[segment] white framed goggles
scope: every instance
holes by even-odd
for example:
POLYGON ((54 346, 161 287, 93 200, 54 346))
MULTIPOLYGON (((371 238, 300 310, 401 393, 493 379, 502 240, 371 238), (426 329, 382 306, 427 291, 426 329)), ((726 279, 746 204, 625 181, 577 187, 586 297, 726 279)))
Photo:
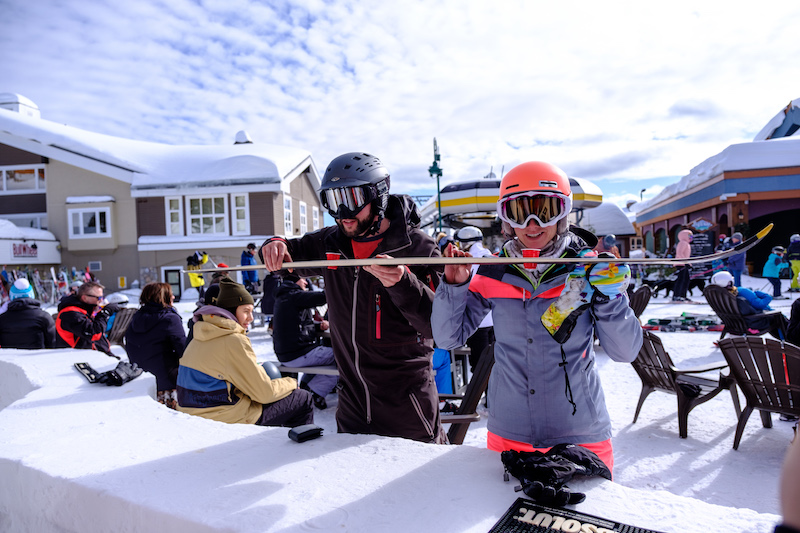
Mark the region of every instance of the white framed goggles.
POLYGON ((327 209, 333 218, 339 219, 354 218, 359 211, 376 197, 373 187, 368 185, 351 187, 336 187, 327 189, 320 191, 320 199, 323 207, 327 209))
POLYGON ((526 192, 504 198, 498 201, 498 216, 514 228, 524 229, 533 218, 539 227, 550 227, 568 215, 571 209, 571 197, 566 197, 562 195, 551 195, 526 192))

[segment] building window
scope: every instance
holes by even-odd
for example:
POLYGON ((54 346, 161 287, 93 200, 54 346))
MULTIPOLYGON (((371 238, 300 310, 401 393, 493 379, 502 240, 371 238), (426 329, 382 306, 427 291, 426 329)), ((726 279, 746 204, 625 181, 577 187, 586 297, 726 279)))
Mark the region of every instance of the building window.
POLYGON ((3 214, 2 217, 8 220, 18 227, 40 229, 48 230, 47 217, 47 213, 28 213, 19 215, 3 214))
POLYGON ((307 227, 307 204, 304 202, 299 202, 300 224, 300 233, 301 235, 306 233, 308 228, 307 227))
POLYGON ((35 166, 12 166, 0 167, 0 190, 6 192, 15 193, 45 192, 45 172, 44 165, 37 165, 35 166))
POLYGON ((319 208, 316 206, 312 206, 312 229, 315 230, 320 229, 320 227, 319 208))
POLYGON ((233 235, 250 235, 249 209, 248 194, 236 194, 231 196, 231 200, 233 217, 233 235))
POLYGON ((292 210, 292 202, 291 197, 284 195, 284 235, 289 236, 293 235, 292 210))
POLYGON ((183 212, 180 197, 171 197, 165 198, 166 206, 166 221, 167 235, 176 236, 181 236, 184 234, 183 221, 183 212))
POLYGON ((191 197, 187 198, 189 209, 188 219, 190 235, 228 235, 228 222, 226 214, 226 204, 227 200, 226 196, 215 196, 213 197, 191 197))
POLYGON ((70 238, 106 238, 111 236, 110 217, 110 208, 107 207, 103 208, 69 209, 68 212, 70 238))

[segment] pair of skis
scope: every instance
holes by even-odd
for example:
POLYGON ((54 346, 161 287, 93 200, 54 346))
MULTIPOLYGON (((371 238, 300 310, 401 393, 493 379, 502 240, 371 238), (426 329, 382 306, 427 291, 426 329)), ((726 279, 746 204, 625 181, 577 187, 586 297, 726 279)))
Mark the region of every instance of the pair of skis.
MULTIPOLYGON (((432 265, 511 264, 588 264, 613 262, 618 263, 645 265, 681 265, 703 263, 727 258, 745 252, 760 242, 774 228, 771 223, 760 231, 730 249, 705 255, 681 259, 668 258, 629 257, 612 259, 597 257, 558 258, 554 257, 503 257, 491 256, 478 258, 474 257, 413 257, 346 259, 330 259, 288 262, 283 264, 283 269, 326 268, 373 266, 432 265)), ((246 265, 204 269, 200 272, 264 270, 265 265, 246 265)))

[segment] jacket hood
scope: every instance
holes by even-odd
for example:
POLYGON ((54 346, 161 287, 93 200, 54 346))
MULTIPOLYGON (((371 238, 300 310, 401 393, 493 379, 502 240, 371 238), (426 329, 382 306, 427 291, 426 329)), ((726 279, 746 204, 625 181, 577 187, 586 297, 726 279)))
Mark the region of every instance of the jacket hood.
POLYGON ((691 242, 690 239, 693 234, 694 233, 690 230, 686 229, 685 230, 681 230, 678 234, 678 240, 680 241, 687 242, 687 243, 691 242))
POLYGON ((8 305, 8 311, 18 311, 28 309, 41 309, 41 304, 39 301, 32 298, 17 298, 17 299, 10 301, 8 305))
POLYGON ((295 282, 287 280, 282 280, 279 286, 275 290, 275 294, 276 299, 280 295, 291 293, 297 291, 303 291, 295 282))
POLYGON ((204 305, 193 312, 193 321, 198 322, 202 316, 205 321, 207 316, 220 316, 232 320, 238 324, 235 315, 224 309, 213 305, 204 305))
POLYGON ((202 321, 196 321, 193 330, 193 338, 202 341, 207 341, 235 334, 246 334, 245 329, 237 322, 230 318, 214 314, 205 314, 202 321))
POLYGON ((415 202, 409 195, 390 195, 387 212, 392 214, 388 217, 394 219, 402 217, 407 223, 410 228, 418 228, 421 222, 421 218, 415 202))

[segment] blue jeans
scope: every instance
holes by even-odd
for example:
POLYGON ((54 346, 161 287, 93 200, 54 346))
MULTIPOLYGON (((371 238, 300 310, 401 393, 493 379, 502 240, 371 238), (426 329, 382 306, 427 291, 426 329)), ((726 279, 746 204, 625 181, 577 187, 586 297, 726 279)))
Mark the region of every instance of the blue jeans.
MULTIPOLYGON (((296 367, 303 367, 329 365, 334 364, 333 348, 325 346, 317 346, 304 355, 285 363, 289 366, 296 367)), ((311 390, 324 398, 335 389, 338 381, 338 376, 317 374, 306 382, 311 390)))
POLYGON ((731 274, 733 275, 734 281, 734 286, 737 287, 741 287, 741 280, 742 270, 730 270, 731 274))

